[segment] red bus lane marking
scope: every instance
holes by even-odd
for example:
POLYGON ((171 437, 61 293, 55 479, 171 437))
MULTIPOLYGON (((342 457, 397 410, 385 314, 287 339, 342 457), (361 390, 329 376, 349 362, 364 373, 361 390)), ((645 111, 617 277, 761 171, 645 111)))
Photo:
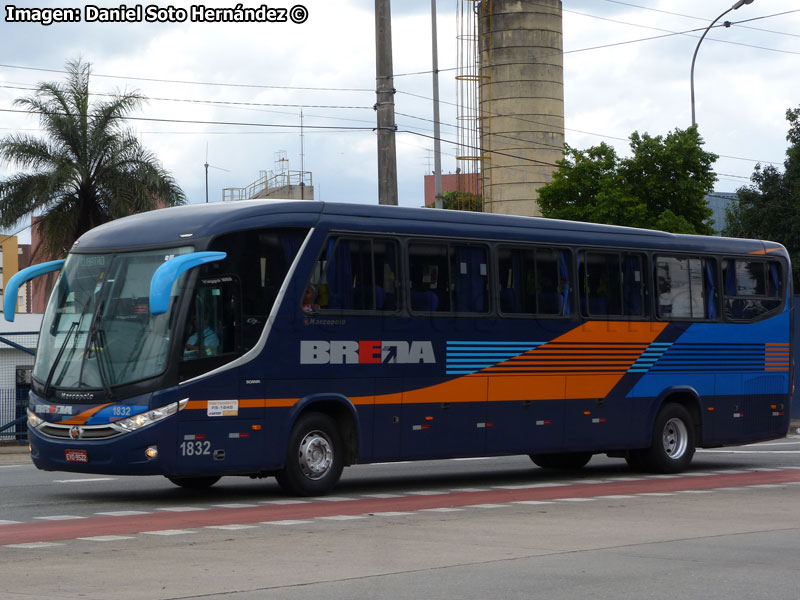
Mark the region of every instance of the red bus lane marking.
POLYGON ((60 521, 38 521, 0 526, 0 546, 36 542, 49 542, 104 535, 128 535, 149 531, 202 528, 212 526, 293 520, 302 520, 343 515, 361 515, 384 512, 408 512, 434 508, 452 508, 480 504, 500 504, 524 501, 552 501, 567 498, 580 498, 672 492, 800 482, 800 469, 724 475, 693 476, 586 484, 577 483, 566 485, 517 489, 497 489, 473 492, 449 492, 444 490, 438 495, 411 495, 394 498, 364 498, 332 503, 321 500, 302 504, 268 505, 246 508, 210 508, 187 512, 160 512, 137 515, 88 517, 80 520, 60 521))

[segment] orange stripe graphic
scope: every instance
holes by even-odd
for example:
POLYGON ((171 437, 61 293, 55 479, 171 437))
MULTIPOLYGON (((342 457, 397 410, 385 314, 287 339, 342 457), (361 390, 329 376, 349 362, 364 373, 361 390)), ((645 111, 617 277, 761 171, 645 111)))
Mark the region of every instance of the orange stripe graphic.
POLYGON ((66 425, 83 425, 94 415, 101 410, 113 404, 114 403, 107 403, 92 408, 77 415, 69 419, 61 421, 57 424, 66 425))

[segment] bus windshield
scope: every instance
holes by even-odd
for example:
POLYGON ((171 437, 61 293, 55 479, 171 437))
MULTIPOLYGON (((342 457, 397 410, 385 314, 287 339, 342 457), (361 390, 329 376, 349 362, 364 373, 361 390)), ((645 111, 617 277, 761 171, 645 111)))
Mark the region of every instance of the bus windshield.
MULTIPOLYGON (((176 320, 174 316, 177 296, 173 295, 167 313, 156 315, 150 314, 148 294, 152 275, 159 266, 174 256, 194 251, 191 247, 116 254, 70 254, 59 277, 43 318, 39 349, 33 371, 34 378, 47 387, 75 389, 104 389, 156 376, 165 369, 170 340, 176 320)), ((180 290, 183 279, 173 289, 180 290)))

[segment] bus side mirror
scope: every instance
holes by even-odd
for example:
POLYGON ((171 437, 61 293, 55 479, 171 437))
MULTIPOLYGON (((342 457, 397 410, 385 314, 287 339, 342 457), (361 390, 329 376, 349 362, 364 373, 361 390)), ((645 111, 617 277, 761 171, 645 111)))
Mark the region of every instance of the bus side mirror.
POLYGON ((24 283, 45 274, 55 271, 59 271, 66 260, 62 259, 31 266, 20 271, 13 275, 5 287, 4 293, 3 312, 6 321, 13 322, 15 317, 18 293, 19 287, 24 283))
POLYGON ((179 277, 185 272, 200 265, 225 259, 227 254, 223 252, 204 251, 176 256, 165 262, 157 268, 152 277, 150 288, 150 313, 154 315, 165 313, 168 309, 172 287, 179 277))

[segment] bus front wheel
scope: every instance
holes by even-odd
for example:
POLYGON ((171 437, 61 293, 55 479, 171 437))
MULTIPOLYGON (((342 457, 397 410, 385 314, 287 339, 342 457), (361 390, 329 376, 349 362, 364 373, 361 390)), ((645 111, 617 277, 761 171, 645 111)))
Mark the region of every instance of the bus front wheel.
POLYGON ((653 439, 650 448, 638 451, 633 451, 628 461, 632 468, 639 470, 646 470, 661 473, 676 473, 684 470, 689 466, 695 452, 695 444, 694 423, 687 409, 682 405, 675 403, 665 404, 657 416, 653 432, 653 439))
POLYGON ((300 417, 292 430, 287 448, 286 465, 276 476, 278 483, 288 493, 300 496, 322 495, 330 491, 338 481, 343 469, 343 443, 336 423, 330 416, 320 413, 309 413, 300 417))

